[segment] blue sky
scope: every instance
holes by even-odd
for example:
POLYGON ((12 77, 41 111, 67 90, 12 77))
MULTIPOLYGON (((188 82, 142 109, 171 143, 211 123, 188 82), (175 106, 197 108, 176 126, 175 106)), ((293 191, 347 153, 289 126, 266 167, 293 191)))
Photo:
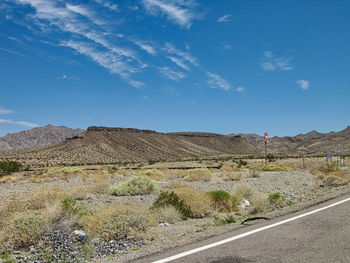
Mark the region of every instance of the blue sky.
POLYGON ((350 106, 350 0, 322 1, 243 1, 146 0, 124 1, 102 0, 80 1, 22 0, 5 0, 0 2, 0 135, 49 124, 83 128, 93 125, 150 129, 163 132, 180 131, 204 131, 222 133, 262 133, 267 129, 271 135, 294 135, 314 130, 322 132, 337 131, 349 126, 350 106))

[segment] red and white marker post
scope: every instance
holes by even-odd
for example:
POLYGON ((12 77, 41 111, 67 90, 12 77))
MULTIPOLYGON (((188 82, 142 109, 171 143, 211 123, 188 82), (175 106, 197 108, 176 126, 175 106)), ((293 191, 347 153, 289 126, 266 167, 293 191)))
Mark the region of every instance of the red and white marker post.
POLYGON ((267 144, 269 140, 268 136, 268 132, 266 130, 264 134, 265 140, 265 162, 267 162, 267 144))

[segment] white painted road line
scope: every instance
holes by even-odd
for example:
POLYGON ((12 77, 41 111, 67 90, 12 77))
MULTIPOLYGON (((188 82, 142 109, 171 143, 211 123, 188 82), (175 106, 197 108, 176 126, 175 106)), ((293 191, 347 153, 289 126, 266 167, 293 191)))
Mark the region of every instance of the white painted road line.
POLYGON ((275 227, 295 220, 314 214, 318 212, 322 211, 349 201, 350 201, 350 198, 348 198, 343 200, 321 208, 319 208, 314 210, 294 217, 260 228, 223 240, 210 244, 194 249, 185 252, 169 257, 159 260, 152 262, 155 263, 164 263, 172 261, 186 256, 206 250, 215 247, 231 242, 256 233, 275 227))

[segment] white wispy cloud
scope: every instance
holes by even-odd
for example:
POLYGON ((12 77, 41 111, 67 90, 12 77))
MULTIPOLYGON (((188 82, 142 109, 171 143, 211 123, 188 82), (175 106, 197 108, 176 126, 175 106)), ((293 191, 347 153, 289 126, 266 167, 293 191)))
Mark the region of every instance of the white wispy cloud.
POLYGON ((152 55, 156 55, 157 53, 157 52, 155 48, 151 43, 145 41, 135 40, 134 39, 133 43, 138 46, 143 50, 152 55))
POLYGON ((208 81, 209 86, 213 88, 217 88, 222 89, 227 91, 231 89, 232 87, 230 83, 222 77, 219 75, 215 73, 206 72, 209 78, 208 81))
POLYGON ((14 112, 11 110, 0 107, 0 114, 3 115, 10 114, 14 112))
POLYGON ((38 125, 33 123, 22 121, 17 121, 6 119, 0 119, 0 123, 4 123, 8 124, 19 125, 31 128, 38 127, 38 125))
POLYGON ((166 42, 165 45, 164 50, 170 54, 172 54, 177 55, 177 56, 182 58, 182 59, 187 61, 192 64, 196 66, 198 66, 198 64, 195 58, 188 52, 182 51, 176 48, 172 43, 168 42, 166 42))
POLYGON ((231 14, 227 14, 223 16, 221 16, 218 20, 218 22, 225 23, 229 22, 231 17, 231 14))
POLYGON ((299 80, 296 82, 302 90, 306 90, 310 88, 309 87, 310 81, 304 80, 299 80))
POLYGON ((163 15, 168 16, 166 17, 182 27, 188 28, 191 27, 192 20, 198 17, 193 10, 190 10, 197 5, 195 1, 187 0, 188 1, 180 0, 174 0, 170 1, 166 0, 141 0, 146 9, 148 13, 155 16, 159 15, 163 15))
POLYGON ((244 93, 246 89, 246 88, 242 86, 237 86, 239 87, 235 90, 241 93, 244 93))
POLYGON ((180 58, 169 56, 168 57, 169 59, 178 66, 185 70, 189 71, 190 69, 182 59, 180 58))
POLYGON ((159 69, 162 74, 168 78, 172 80, 179 80, 187 76, 182 72, 175 71, 171 69, 168 67, 160 67, 159 69))
POLYGON ((223 47, 225 50, 229 50, 233 48, 233 46, 229 44, 224 44, 223 47))
POLYGON ((14 55, 15 55, 19 56, 24 57, 24 55, 18 52, 11 50, 3 48, 0 48, 0 51, 14 55))
MULTIPOLYGON (((116 43, 114 35, 104 30, 104 28, 99 25, 107 23, 97 16, 93 10, 86 6, 69 4, 62 5, 59 1, 39 0, 16 0, 16 2, 25 5, 29 5, 36 11, 28 17, 32 20, 34 24, 39 25, 43 31, 57 30, 62 32, 69 33, 73 36, 79 36, 84 38, 78 41, 62 40, 59 45, 67 46, 74 49, 78 52, 85 55, 102 66, 108 69, 111 73, 120 75, 126 82, 135 87, 139 87, 143 85, 142 83, 131 79, 130 75, 137 72, 146 66, 136 55, 134 51, 128 48, 122 47, 116 43)), ((154 52, 150 47, 140 42, 141 48, 145 49, 149 52, 154 52)), ((96 2, 109 6, 110 2, 101 0, 96 2)), ((117 7, 110 6, 113 10, 117 7)))
POLYGON ((260 67, 265 71, 273 71, 278 70, 285 71, 289 71, 294 69, 294 66, 290 64, 292 59, 291 57, 275 57, 271 51, 266 51, 265 53, 264 51, 264 56, 261 62, 260 63, 260 67))
POLYGON ((71 40, 67 41, 62 41, 60 46, 65 46, 73 49, 79 53, 84 55, 88 57, 95 62, 101 66, 109 70, 113 74, 117 74, 121 76, 123 80, 127 82, 131 85, 138 88, 144 86, 144 84, 138 81, 130 79, 131 73, 135 73, 137 70, 133 68, 128 64, 120 59, 118 55, 108 52, 104 52, 97 49, 93 46, 84 42, 80 42, 71 40))
POLYGON ((95 0, 95 2, 96 2, 111 10, 112 11, 117 11, 118 9, 118 5, 116 4, 112 4, 111 2, 103 0, 95 0))

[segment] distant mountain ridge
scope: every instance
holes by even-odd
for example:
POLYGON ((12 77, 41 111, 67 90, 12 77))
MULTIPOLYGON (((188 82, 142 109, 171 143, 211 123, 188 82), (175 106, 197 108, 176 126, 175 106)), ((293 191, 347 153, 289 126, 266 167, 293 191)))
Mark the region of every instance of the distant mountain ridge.
MULTIPOLYGON (((346 154, 350 154, 350 126, 349 126, 343 130, 338 132, 320 133, 314 130, 308 133, 304 134, 299 134, 295 136, 286 136, 280 137, 276 136, 271 138, 268 143, 268 148, 269 152, 283 154, 323 154, 329 151, 333 151, 340 150, 346 154)), ((254 134, 238 134, 243 138, 258 148, 260 152, 264 150, 264 137, 254 134)))
POLYGON ((28 130, 15 133, 10 133, 0 138, 0 150, 7 150, 29 148, 33 148, 47 146, 61 142, 68 138, 78 135, 84 131, 83 129, 74 129, 68 128, 64 126, 58 126, 48 125, 43 127, 39 127, 28 130))
MULTIPOLYGON (((264 137, 254 134, 234 134, 226 135, 202 132, 185 132, 163 133, 150 130, 144 130, 129 128, 96 127, 92 126, 85 131, 68 129, 69 133, 56 137, 60 142, 38 148, 38 138, 29 140, 37 148, 31 148, 2 151, 1 154, 3 158, 15 159, 34 164, 85 164, 131 162, 138 162, 152 160, 168 160, 209 157, 214 158, 222 156, 237 156, 242 157, 250 155, 259 156, 264 156, 264 137)), ((269 139, 268 146, 268 152, 283 156, 318 155, 325 155, 326 152, 339 150, 350 156, 350 126, 343 130, 338 132, 320 133, 313 131, 295 136, 275 137, 269 139)), ((43 140, 48 144, 53 142, 52 137, 46 134, 51 140, 43 140)), ((29 138, 35 137, 39 133, 30 134, 29 138)), ((45 129, 53 129, 52 125, 45 129)))

